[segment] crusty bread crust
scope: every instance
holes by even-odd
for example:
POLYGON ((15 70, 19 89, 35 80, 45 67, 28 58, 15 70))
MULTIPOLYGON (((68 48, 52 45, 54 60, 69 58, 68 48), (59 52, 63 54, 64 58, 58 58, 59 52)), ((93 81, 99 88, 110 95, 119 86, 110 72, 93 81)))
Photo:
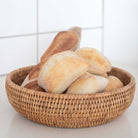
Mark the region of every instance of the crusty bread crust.
POLYGON ((75 52, 71 51, 66 51, 59 53, 52 56, 48 59, 46 63, 45 63, 40 71, 38 79, 38 84, 47 91, 53 93, 62 93, 67 89, 69 85, 84 73, 88 70, 89 66, 89 64, 85 61, 78 57, 75 52))
POLYGON ((84 74, 74 82, 71 85, 68 89, 67 92, 67 94, 90 94, 103 91, 107 85, 108 84, 108 80, 105 78, 100 76, 89 74, 91 73, 86 73, 84 74))
POLYGON ((46 59, 42 61, 35 66, 33 68, 30 72, 29 75, 29 80, 31 80, 37 78, 38 78, 39 72, 42 66, 47 60, 48 59, 46 59))
POLYGON ((45 92, 45 90, 38 85, 37 80, 35 80, 28 82, 24 87, 29 89, 33 89, 33 90, 45 92))
POLYGON ((58 33, 56 37, 55 38, 52 43, 43 55, 42 55, 40 63, 39 63, 35 66, 33 68, 30 72, 27 79, 26 78, 24 82, 23 83, 23 84, 27 83, 30 80, 38 78, 39 72, 42 66, 50 56, 63 51, 70 50, 74 51, 79 48, 81 36, 81 28, 77 27, 73 27, 71 28, 67 31, 65 31, 58 33))
POLYGON ((110 71, 111 69, 111 65, 107 58, 101 53, 97 50, 93 48, 89 48, 85 47, 80 49, 79 49, 76 51, 77 55, 85 60, 90 64, 90 68, 89 68, 88 72, 99 75, 103 75, 110 71))
MULTIPOLYGON (((42 56, 41 59, 41 61, 45 59, 47 57, 49 57, 54 54, 57 53, 67 50, 69 50, 73 49, 74 45, 76 45, 78 41, 78 39, 75 33, 74 33, 70 31, 62 31, 64 32, 59 32, 56 36, 53 41, 49 47, 42 56)), ((78 49, 77 48, 76 46, 74 50, 78 49)))
POLYGON ((113 76, 109 76, 108 78, 109 82, 107 86, 104 91, 109 91, 119 88, 123 87, 123 84, 117 77, 113 76))

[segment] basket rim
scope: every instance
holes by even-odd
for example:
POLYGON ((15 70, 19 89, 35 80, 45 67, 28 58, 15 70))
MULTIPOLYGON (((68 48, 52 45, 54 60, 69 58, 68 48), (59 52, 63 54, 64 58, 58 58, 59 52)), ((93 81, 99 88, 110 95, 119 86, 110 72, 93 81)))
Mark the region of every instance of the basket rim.
MULTIPOLYGON (((6 78, 6 82, 5 85, 9 84, 10 86, 15 88, 21 91, 25 92, 29 94, 35 94, 37 96, 47 96, 56 98, 57 97, 72 98, 80 98, 78 97, 83 98, 94 97, 98 97, 107 96, 115 94, 126 91, 127 90, 132 88, 135 84, 135 77, 134 79, 133 75, 126 71, 117 67, 112 66, 112 68, 119 71, 120 72, 124 73, 130 78, 130 82, 126 85, 120 88, 114 89, 116 90, 102 92, 89 94, 66 94, 50 93, 39 91, 34 90, 25 88, 18 85, 14 83, 11 79, 11 78, 14 74, 18 73, 23 72, 22 71, 33 67, 34 65, 30 66, 29 66, 17 69, 9 73, 6 78)), ((22 73, 20 75, 21 77, 22 73)))

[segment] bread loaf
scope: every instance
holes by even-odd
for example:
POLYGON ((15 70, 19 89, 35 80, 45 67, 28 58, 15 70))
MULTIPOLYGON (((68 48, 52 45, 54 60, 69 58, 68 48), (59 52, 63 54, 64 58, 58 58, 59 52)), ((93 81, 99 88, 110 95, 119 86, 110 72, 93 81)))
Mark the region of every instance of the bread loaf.
POLYGON ((57 34, 57 35, 49 47, 42 56, 41 59, 40 63, 39 63, 35 66, 33 68, 28 75, 28 79, 25 79, 23 83, 23 84, 29 81, 29 80, 36 79, 37 79, 41 67, 50 56, 55 54, 66 50, 70 50, 74 51, 79 47, 81 38, 81 28, 77 27, 73 27, 68 30, 69 31, 64 31, 57 34))
POLYGON ((107 86, 104 91, 109 91, 119 88, 123 87, 123 84, 117 77, 113 76, 109 76, 108 78, 109 82, 107 86))
POLYGON ((75 52, 71 51, 65 51, 54 55, 50 57, 47 61, 42 67, 39 74, 38 80, 38 84, 48 92, 53 93, 62 93, 67 89, 70 84, 87 71, 89 67, 89 64, 77 56, 75 52))
POLYGON ((49 47, 42 56, 41 59, 41 61, 44 60, 44 59, 49 57, 54 54, 68 50, 72 50, 74 51, 78 49, 80 43, 81 35, 81 28, 77 27, 74 27, 72 28, 67 31, 60 32, 58 33, 49 47))
POLYGON ((86 73, 84 74, 74 82, 71 85, 68 89, 66 93, 69 94, 90 94, 103 91, 107 85, 108 84, 108 80, 105 78, 100 76, 89 74, 91 73, 86 73))
POLYGON ((97 50, 93 48, 89 48, 85 47, 85 48, 78 49, 76 52, 78 56, 82 58, 87 61, 90 65, 90 67, 88 71, 89 72, 93 74, 102 75, 103 75, 110 71, 111 69, 111 65, 108 59, 101 53, 97 50))

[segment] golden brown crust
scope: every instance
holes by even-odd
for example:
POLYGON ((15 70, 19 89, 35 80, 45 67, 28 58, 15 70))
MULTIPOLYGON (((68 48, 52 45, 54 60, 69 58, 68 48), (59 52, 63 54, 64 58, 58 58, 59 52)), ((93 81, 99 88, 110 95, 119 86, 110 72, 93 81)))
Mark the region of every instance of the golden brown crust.
POLYGON ((123 84, 117 77, 113 76, 109 76, 108 78, 109 82, 107 86, 104 91, 109 91, 119 88, 123 87, 123 84))
POLYGON ((49 57, 54 54, 57 53, 67 50, 71 50, 71 49, 75 50, 77 49, 73 49, 73 47, 78 41, 78 39, 75 33, 70 31, 62 31, 64 32, 59 32, 54 39, 52 43, 42 56, 41 59, 41 61, 48 57, 49 57))
POLYGON ((69 94, 89 94, 103 91, 107 85, 108 84, 108 80, 105 78, 100 76, 89 74, 91 73, 86 73, 84 74, 79 78, 71 84, 66 93, 69 94))
POLYGON ((48 60, 43 66, 40 72, 38 79, 38 84, 47 91, 53 93, 62 93, 66 90, 69 85, 84 73, 88 70, 89 66, 89 64, 80 58, 74 53, 76 52, 69 51, 65 51, 51 56, 48 60))
POLYGON ((97 50, 93 48, 89 48, 85 47, 85 48, 78 49, 76 52, 78 56, 82 58, 87 61, 90 65, 90 67, 88 71, 88 72, 99 75, 103 75, 107 73, 107 72, 111 70, 111 65, 110 63, 104 55, 97 50))
POLYGON ((38 78, 39 73, 42 66, 47 60, 48 59, 46 59, 42 61, 35 66, 33 68, 30 72, 29 75, 29 80, 31 80, 37 78, 38 78))
MULTIPOLYGON (((52 43, 43 55, 42 55, 40 63, 33 67, 33 68, 30 72, 28 76, 28 80, 25 81, 27 81, 37 78, 39 74, 40 70, 42 66, 46 61, 49 57, 55 54, 63 51, 70 50, 75 51, 79 46, 81 33, 81 29, 78 27, 74 27, 69 30, 70 31, 65 31, 58 33, 56 37, 55 38, 52 43)), ((27 82, 23 82, 23 84, 25 83, 27 82)))
POLYGON ((30 72, 29 75, 29 80, 33 79, 38 77, 40 69, 41 69, 41 67, 50 56, 57 53, 67 50, 71 50, 75 51, 79 46, 79 44, 81 36, 81 29, 78 27, 74 27, 72 28, 68 31, 64 31, 57 34, 52 43, 42 56, 41 58, 41 62, 35 66, 34 67, 30 72))
POLYGON ((29 89, 33 89, 33 90, 45 92, 45 90, 38 85, 37 80, 33 80, 35 81, 32 81, 26 84, 24 87, 29 89))

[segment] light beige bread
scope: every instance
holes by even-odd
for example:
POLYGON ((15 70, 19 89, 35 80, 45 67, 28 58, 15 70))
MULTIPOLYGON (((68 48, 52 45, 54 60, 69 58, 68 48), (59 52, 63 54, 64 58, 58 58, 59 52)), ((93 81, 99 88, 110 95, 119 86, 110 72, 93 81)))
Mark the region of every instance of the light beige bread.
POLYGON ((42 67, 39 74, 38 80, 38 84, 48 92, 53 93, 63 93, 69 86, 72 82, 73 82, 79 77, 87 71, 89 67, 89 64, 85 61, 77 56, 75 52, 71 51, 63 51, 65 52, 58 53, 50 57, 47 61, 42 67))
POLYGON ((89 68, 88 72, 93 73, 91 74, 103 75, 110 71, 111 69, 111 65, 108 59, 101 53, 97 50, 93 48, 84 47, 84 48, 79 49, 76 51, 77 55, 85 60, 90 64, 90 68, 89 68))
POLYGON ((108 79, 105 78, 100 76, 89 74, 91 73, 86 73, 84 74, 74 82, 71 85, 68 89, 66 93, 69 94, 90 94, 103 91, 107 85, 108 83, 108 79))
POLYGON ((109 76, 108 78, 109 82, 107 86, 104 91, 109 91, 119 88, 123 87, 123 84, 117 77, 113 76, 109 76))
MULTIPOLYGON (((41 66, 45 63, 45 59, 46 61, 50 56, 63 51, 70 50, 74 51, 78 48, 79 48, 81 37, 81 28, 79 27, 73 27, 71 28, 67 31, 60 32, 58 33, 53 41, 49 47, 44 53, 41 58, 40 64, 39 62, 36 66, 33 67, 33 68, 30 72, 27 77, 28 77, 28 78, 24 80, 23 84, 28 82, 29 81, 33 79, 36 79, 38 77, 41 66)), ((30 83, 32 83, 31 81, 30 83)))

